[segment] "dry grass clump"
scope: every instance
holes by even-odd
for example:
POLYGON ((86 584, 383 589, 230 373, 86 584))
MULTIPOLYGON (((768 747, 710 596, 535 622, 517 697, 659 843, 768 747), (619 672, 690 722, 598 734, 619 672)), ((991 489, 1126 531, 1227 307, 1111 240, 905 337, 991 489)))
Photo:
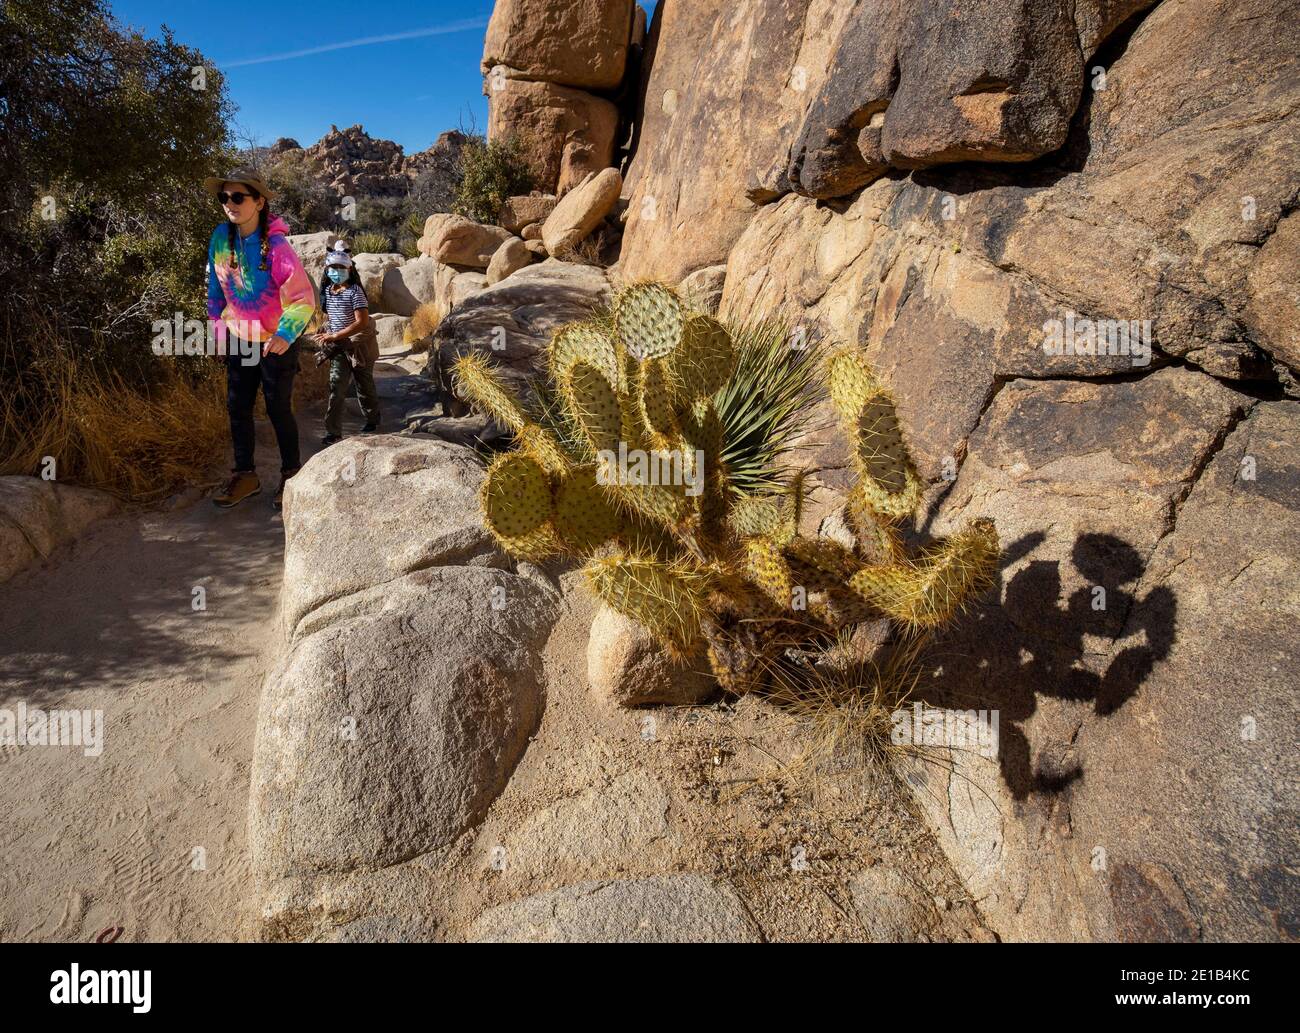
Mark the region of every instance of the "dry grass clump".
POLYGON ((57 346, 23 369, 16 382, 0 396, 0 474, 39 475, 52 456, 57 480, 100 489, 131 503, 156 502, 204 478, 226 451, 228 434, 224 379, 219 368, 205 360, 197 368, 184 360, 158 359, 165 365, 147 388, 129 383, 121 374, 93 366, 57 346))
POLYGON ((403 340, 414 352, 428 351, 431 343, 432 336, 444 317, 442 307, 436 302, 425 302, 417 308, 403 332, 403 340))
POLYGON ((789 714, 804 731, 804 744, 793 759, 781 765, 781 775, 793 781, 804 781, 848 767, 851 771, 878 766, 893 753, 915 752, 914 745, 893 741, 894 714, 908 705, 926 668, 922 661, 928 634, 903 631, 892 642, 864 650, 853 636, 842 633, 822 658, 814 661, 805 657, 771 665, 767 700, 789 714))

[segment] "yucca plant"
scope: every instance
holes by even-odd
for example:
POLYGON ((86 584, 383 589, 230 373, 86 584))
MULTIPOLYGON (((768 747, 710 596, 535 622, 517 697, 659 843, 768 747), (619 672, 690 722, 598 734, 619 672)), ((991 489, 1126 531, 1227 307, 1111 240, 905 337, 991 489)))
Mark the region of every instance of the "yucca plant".
POLYGON ((378 254, 389 253, 391 249, 391 242, 389 237, 379 232, 367 231, 358 233, 353 237, 352 246, 354 254, 378 254))
MULTIPOLYGON (((805 491, 803 475, 781 469, 782 443, 765 441, 743 452, 761 456, 747 473, 745 495, 727 458, 736 455, 717 402, 738 398, 737 365, 746 351, 719 320, 691 310, 665 285, 644 282, 620 290, 606 319, 569 324, 555 333, 548 350, 554 396, 541 404, 547 421, 537 420, 503 385, 479 351, 460 358, 453 373, 456 392, 514 434, 518 447, 490 462, 481 497, 485 524, 506 550, 533 561, 560 553, 581 559, 588 584, 599 598, 652 633, 672 653, 690 659, 703 647, 721 686, 738 694, 762 684, 774 660, 790 649, 826 649, 843 629, 883 619, 903 631, 922 631, 948 622, 991 581, 999 554, 992 523, 982 520, 912 556, 905 552, 897 525, 917 507, 922 487, 902 438, 892 399, 856 351, 840 350, 826 364, 831 395, 854 449, 858 479, 850 495, 849 514, 859 540, 854 547, 798 533, 805 491), (767 485, 780 485, 780 492, 751 493, 767 485)), ((782 420, 756 411, 741 426, 785 426, 782 420)))
POLYGON ((736 353, 736 368, 715 397, 714 403, 727 434, 722 457, 736 491, 745 495, 769 493, 781 488, 777 473, 786 463, 816 401, 826 357, 825 348, 782 320, 752 319, 730 329, 736 353))

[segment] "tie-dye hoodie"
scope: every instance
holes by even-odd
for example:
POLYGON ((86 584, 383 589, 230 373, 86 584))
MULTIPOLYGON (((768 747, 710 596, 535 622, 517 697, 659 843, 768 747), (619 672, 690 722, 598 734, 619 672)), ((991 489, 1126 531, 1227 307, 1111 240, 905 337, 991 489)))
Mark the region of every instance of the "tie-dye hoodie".
POLYGON ((269 245, 266 270, 261 270, 260 235, 257 231, 242 239, 235 230, 236 264, 232 269, 227 224, 223 223, 214 230, 209 242, 207 307, 209 318, 215 321, 219 340, 228 332, 241 339, 263 342, 275 334, 291 344, 305 330, 316 308, 316 291, 295 251, 286 239, 288 225, 279 217, 271 217, 268 226, 269 245))

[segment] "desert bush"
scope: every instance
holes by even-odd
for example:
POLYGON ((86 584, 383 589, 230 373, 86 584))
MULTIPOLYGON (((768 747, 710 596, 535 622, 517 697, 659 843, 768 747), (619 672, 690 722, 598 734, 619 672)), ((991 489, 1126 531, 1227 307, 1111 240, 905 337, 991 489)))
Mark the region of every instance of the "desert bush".
POLYGON ((991 584, 1000 549, 992 523, 983 520, 914 554, 905 550, 899 525, 919 503, 922 486, 904 442, 892 399, 861 356, 849 348, 831 354, 826 365, 830 393, 852 446, 857 477, 846 508, 856 536, 853 546, 800 534, 805 489, 803 473, 774 466, 751 471, 755 483, 779 483, 780 491, 745 496, 737 488, 727 461, 728 437, 716 401, 730 385, 739 359, 733 333, 719 320, 687 310, 673 290, 658 284, 635 284, 616 294, 608 327, 587 321, 562 328, 552 339, 549 357, 557 404, 547 407, 550 428, 529 412, 500 384, 480 351, 466 354, 455 364, 455 391, 513 433, 519 447, 492 460, 482 491, 484 523, 506 550, 534 562, 559 553, 581 559, 589 586, 602 601, 647 628, 669 652, 690 660, 703 648, 722 687, 739 694, 766 684, 791 650, 827 657, 842 633, 884 621, 891 633, 871 648, 919 637, 953 620, 965 605, 991 584))
POLYGON ((406 258, 417 258, 420 254, 418 243, 423 234, 425 218, 414 212, 410 212, 403 224, 399 234, 397 247, 399 252, 406 258))
POLYGON ((266 165, 264 172, 267 183, 275 195, 274 207, 276 214, 285 219, 293 233, 309 233, 333 227, 338 223, 339 199, 320 178, 320 171, 303 150, 290 150, 266 165))
POLYGON ((474 135, 467 140, 461 151, 461 178, 452 211, 481 223, 497 223, 501 206, 509 197, 528 193, 533 188, 534 176, 522 154, 522 148, 516 138, 488 142, 474 135))

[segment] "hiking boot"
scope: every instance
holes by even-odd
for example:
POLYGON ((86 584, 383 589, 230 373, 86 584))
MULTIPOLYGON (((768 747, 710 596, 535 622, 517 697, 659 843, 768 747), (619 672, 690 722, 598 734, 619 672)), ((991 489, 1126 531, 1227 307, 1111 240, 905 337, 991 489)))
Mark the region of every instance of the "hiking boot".
POLYGON ((231 477, 221 492, 213 498, 214 504, 221 508, 231 508, 246 499, 260 492, 260 482, 256 474, 251 472, 236 472, 231 477))
POLYGON ((281 478, 277 489, 273 497, 273 508, 278 511, 282 509, 283 503, 283 494, 287 480, 296 474, 299 470, 295 469, 290 471, 282 471, 281 478))
POLYGON ((321 438, 320 443, 322 447, 328 447, 342 440, 341 435, 328 434, 321 438))
POLYGON ((367 422, 362 428, 362 433, 376 433, 379 429, 378 423, 374 422, 367 422))

